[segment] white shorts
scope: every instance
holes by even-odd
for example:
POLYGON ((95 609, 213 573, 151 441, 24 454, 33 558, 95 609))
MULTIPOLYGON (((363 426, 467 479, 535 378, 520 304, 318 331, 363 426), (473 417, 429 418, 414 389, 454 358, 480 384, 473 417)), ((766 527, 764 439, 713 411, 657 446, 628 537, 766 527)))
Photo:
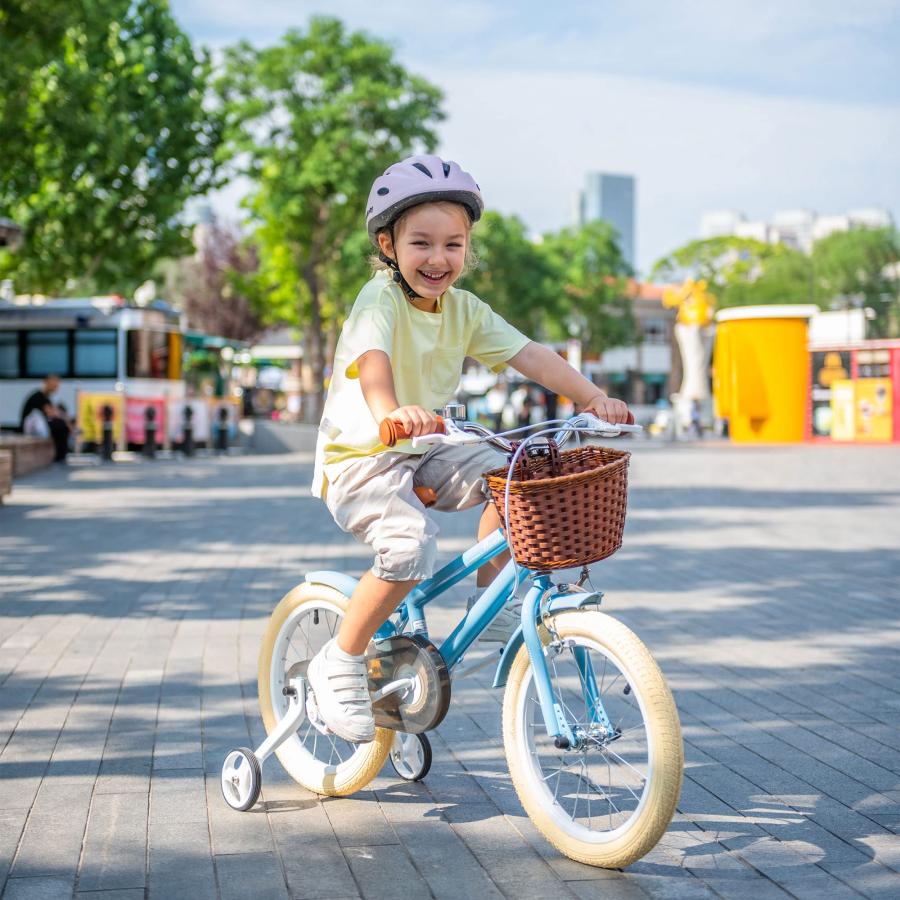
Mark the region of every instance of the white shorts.
POLYGON ((442 511, 464 510, 491 499, 482 473, 505 464, 505 456, 487 445, 443 445, 432 446, 423 456, 390 451, 363 458, 349 466, 327 485, 326 503, 338 526, 372 548, 376 556, 372 569, 376 576, 388 581, 424 580, 432 576, 436 563, 438 526, 414 492, 415 487, 430 487, 438 496, 433 508, 442 511))

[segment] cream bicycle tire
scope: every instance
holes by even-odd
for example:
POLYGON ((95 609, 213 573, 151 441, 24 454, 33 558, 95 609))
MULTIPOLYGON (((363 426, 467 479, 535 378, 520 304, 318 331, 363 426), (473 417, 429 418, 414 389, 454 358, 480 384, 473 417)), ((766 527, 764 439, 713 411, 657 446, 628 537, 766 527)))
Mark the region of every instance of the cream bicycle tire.
MULTIPOLYGON (((510 774, 520 800, 532 821, 546 839, 568 858, 597 867, 620 868, 638 860, 657 844, 671 821, 680 794, 683 772, 683 743, 676 705, 659 667, 638 637, 622 623, 601 612, 579 610, 559 613, 552 619, 552 629, 562 639, 569 639, 612 660, 624 676, 625 693, 633 692, 646 725, 648 754, 647 780, 633 814, 620 826, 608 832, 591 832, 567 814, 551 793, 548 781, 528 734, 528 701, 533 699, 532 671, 527 651, 523 644, 514 660, 506 686, 503 708, 503 738, 510 774)), ((607 788, 606 795, 612 807, 612 792, 607 788)), ((574 774, 561 765, 559 771, 574 774)), ((598 786, 588 777, 587 784, 598 786)), ((545 644, 550 639, 541 634, 545 644)))
MULTIPOLYGON (((289 591, 273 611, 261 643, 258 668, 258 690, 261 716, 267 733, 271 733, 287 705, 287 700, 283 695, 285 658, 281 656, 290 640, 291 633, 304 616, 315 615, 317 610, 337 620, 345 614, 350 598, 335 589, 324 585, 304 583, 289 591)), ((283 767, 294 780, 313 793, 330 796, 347 796, 365 788, 380 771, 390 752, 395 733, 387 729, 377 728, 374 742, 359 745, 346 760, 339 756, 339 763, 324 762, 308 749, 307 744, 300 736, 305 727, 301 725, 297 732, 276 749, 276 754, 283 767)), ((333 739, 330 747, 335 747, 338 739, 333 739)))

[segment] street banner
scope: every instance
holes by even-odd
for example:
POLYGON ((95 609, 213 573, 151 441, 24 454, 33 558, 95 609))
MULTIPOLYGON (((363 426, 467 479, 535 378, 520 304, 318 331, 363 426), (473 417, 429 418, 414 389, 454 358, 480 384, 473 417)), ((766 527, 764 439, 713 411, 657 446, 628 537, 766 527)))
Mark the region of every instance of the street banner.
POLYGON ((227 414, 226 420, 227 424, 229 441, 233 441, 237 438, 241 404, 239 399, 233 398, 218 398, 209 398, 210 425, 214 441, 220 422, 221 410, 225 410, 227 414))
POLYGON ((889 442, 892 438, 893 427, 892 394, 892 386, 890 378, 882 377, 880 378, 862 378, 856 381, 855 398, 855 420, 856 440, 868 442, 889 442))
POLYGON ((205 398, 193 398, 188 400, 171 400, 168 404, 168 416, 167 420, 169 440, 171 444, 181 444, 184 440, 184 411, 186 407, 190 407, 192 414, 191 419, 193 442, 207 443, 210 439, 210 406, 205 398))
POLYGON ((858 383, 848 379, 842 379, 831 382, 831 408, 832 412, 831 431, 831 438, 836 441, 853 441, 856 435, 855 396, 854 386, 858 383))
POLYGON ((77 394, 77 426, 79 430, 79 439, 81 447, 88 445, 99 447, 102 441, 103 431, 102 413, 104 406, 110 406, 113 412, 113 434, 115 446, 121 447, 123 443, 124 409, 124 397, 118 393, 96 393, 80 391, 77 394))
POLYGON ((151 408, 155 409, 156 443, 160 447, 165 442, 165 412, 166 402, 164 397, 135 397, 127 396, 125 403, 125 421, 126 441, 130 444, 143 444, 145 440, 146 416, 146 409, 151 408))

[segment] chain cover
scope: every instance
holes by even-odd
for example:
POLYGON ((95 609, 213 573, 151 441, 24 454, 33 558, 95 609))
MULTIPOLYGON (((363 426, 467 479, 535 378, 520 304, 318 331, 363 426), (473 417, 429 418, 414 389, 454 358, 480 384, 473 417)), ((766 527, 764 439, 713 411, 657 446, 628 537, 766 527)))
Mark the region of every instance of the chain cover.
POLYGON ((370 690, 372 694, 395 680, 410 677, 416 681, 411 689, 391 692, 372 704, 376 726, 409 733, 418 734, 434 729, 443 719, 449 707, 451 696, 451 687, 449 671, 443 658, 435 645, 421 635, 395 635, 371 644, 366 655, 370 690))

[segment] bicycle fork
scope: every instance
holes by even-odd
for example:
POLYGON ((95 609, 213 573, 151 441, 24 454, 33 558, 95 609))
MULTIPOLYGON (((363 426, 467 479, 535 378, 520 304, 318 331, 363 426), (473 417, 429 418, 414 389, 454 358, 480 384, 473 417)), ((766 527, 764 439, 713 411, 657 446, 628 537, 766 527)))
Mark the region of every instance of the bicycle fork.
MULTIPOLYGON (((548 661, 549 653, 553 652, 551 648, 542 644, 538 631, 539 607, 542 597, 553 587, 549 574, 534 575, 532 586, 527 593, 522 606, 522 629, 524 641, 532 667, 535 686, 548 736, 554 739, 554 745, 559 749, 574 749, 580 744, 554 692, 548 661)), ((607 715, 601 699, 589 654, 584 648, 573 647, 573 653, 585 702, 591 723, 601 726, 609 737, 613 737, 614 730, 607 715)))

